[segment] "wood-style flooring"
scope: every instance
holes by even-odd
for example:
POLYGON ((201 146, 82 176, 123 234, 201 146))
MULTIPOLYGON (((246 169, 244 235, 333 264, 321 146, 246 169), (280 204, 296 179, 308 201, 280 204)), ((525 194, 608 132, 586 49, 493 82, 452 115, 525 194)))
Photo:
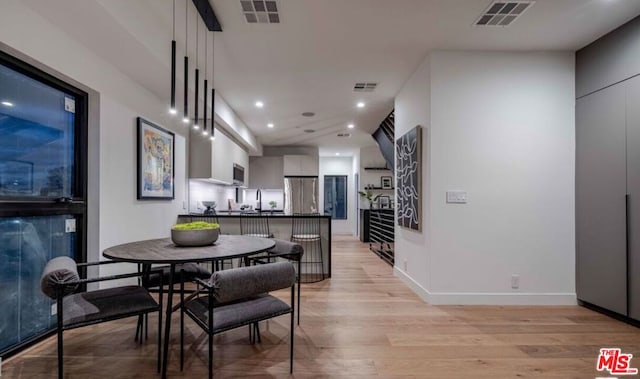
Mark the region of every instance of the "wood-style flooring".
MULTIPOLYGON (((295 331, 294 378, 592 378, 609 374, 596 371, 596 360, 600 347, 619 347, 637 357, 632 360, 633 367, 640 367, 640 329, 578 306, 552 307, 492 306, 434 306, 426 304, 393 275, 391 268, 368 250, 367 246, 350 237, 338 237, 333 240, 333 278, 319 283, 302 285, 302 323, 295 331)), ((157 378, 155 355, 155 317, 152 317, 148 340, 143 346, 134 343, 135 319, 122 320, 65 332, 65 378, 157 378)), ((262 325, 262 344, 249 345, 247 327, 215 337, 215 371, 216 377, 288 377, 288 317, 284 316, 262 325)), ((169 374, 173 378, 205 378, 207 371, 206 338, 190 320, 186 320, 186 364, 183 372, 179 371, 178 313, 173 319, 169 374)), ((3 363, 2 378, 56 378, 56 341, 53 337, 3 363)), ((288 292, 282 292, 283 299, 287 299, 288 292)))

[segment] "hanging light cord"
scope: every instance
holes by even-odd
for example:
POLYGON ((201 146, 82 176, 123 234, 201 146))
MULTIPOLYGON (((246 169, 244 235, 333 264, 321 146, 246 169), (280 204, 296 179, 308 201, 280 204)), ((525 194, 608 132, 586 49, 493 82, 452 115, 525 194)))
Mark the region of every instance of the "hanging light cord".
POLYGON ((175 0, 173 0, 173 16, 172 20, 173 24, 172 36, 173 38, 171 39, 175 40, 175 7, 175 0))

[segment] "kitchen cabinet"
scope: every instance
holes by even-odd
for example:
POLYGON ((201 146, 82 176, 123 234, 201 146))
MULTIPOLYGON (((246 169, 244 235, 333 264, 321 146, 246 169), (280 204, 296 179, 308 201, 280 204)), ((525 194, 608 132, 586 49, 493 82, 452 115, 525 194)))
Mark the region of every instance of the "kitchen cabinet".
POLYGON ((284 176, 319 176, 319 160, 317 156, 303 155, 285 155, 283 158, 283 166, 284 176))
POLYGON ((580 300, 640 321, 640 111, 636 104, 640 94, 640 78, 636 77, 578 99, 576 103, 576 235, 577 295, 580 300))
POLYGON ((283 156, 251 156, 249 160, 250 175, 249 176, 248 187, 256 189, 284 189, 284 161, 283 156))
POLYGON ((208 179, 218 183, 233 184, 233 163, 237 164, 245 168, 245 185, 249 176, 249 158, 247 152, 230 138, 221 132, 216 132, 216 139, 212 141, 208 138, 203 137, 200 131, 191 129, 189 141, 189 179, 208 179))

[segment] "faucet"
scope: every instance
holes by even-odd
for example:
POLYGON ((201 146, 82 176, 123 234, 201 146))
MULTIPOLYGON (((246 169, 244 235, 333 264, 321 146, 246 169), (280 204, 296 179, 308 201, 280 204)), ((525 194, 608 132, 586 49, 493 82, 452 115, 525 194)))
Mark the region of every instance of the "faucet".
POLYGON ((257 203, 256 208, 255 208, 257 212, 261 212, 261 190, 259 189, 257 189, 256 196, 257 203))

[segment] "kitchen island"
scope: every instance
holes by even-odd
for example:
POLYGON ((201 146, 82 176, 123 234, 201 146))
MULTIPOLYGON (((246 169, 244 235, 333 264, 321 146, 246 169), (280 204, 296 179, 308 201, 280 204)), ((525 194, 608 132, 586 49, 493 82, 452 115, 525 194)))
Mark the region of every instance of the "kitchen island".
MULTIPOLYGON (((315 246, 310 246, 311 242, 307 242, 301 243, 305 249, 305 254, 303 257, 302 274, 304 282, 305 275, 310 269, 310 263, 317 264, 317 262, 322 262, 322 274, 325 279, 331 277, 331 216, 325 215, 293 215, 276 212, 265 211, 253 213, 253 216, 265 218, 268 224, 269 231, 275 238, 290 241, 293 230, 294 219, 307 219, 302 221, 318 220, 320 225, 320 245, 313 249, 315 246), (316 260, 312 255, 316 251, 321 252, 322 255, 320 260, 316 260)), ((223 211, 214 215, 196 214, 184 214, 178 216, 178 223, 198 221, 216 222, 220 224, 221 234, 241 234, 240 221, 241 215, 239 211, 223 211)))

